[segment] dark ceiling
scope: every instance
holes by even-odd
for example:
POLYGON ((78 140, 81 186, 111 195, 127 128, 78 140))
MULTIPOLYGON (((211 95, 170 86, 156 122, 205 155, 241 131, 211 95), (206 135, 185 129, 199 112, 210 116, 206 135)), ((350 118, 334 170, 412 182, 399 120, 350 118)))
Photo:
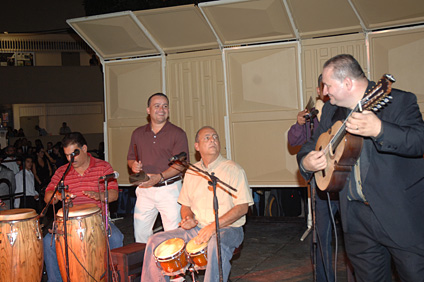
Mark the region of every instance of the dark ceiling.
POLYGON ((201 1, 191 0, 49 0, 37 1, 22 0, 18 1, 3 1, 0 10, 0 32, 17 33, 46 33, 72 31, 66 22, 67 19, 78 18, 86 16, 97 15, 115 12, 131 10, 133 11, 157 8, 190 4, 196 4, 202 2, 208 2, 213 0, 205 0, 201 1))

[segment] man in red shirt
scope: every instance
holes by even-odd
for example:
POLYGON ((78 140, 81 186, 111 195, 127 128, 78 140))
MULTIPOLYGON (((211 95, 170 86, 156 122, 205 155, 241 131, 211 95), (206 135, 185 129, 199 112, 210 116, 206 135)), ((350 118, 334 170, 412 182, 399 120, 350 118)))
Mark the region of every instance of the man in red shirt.
MULTIPOLYGON (((88 152, 87 143, 82 134, 78 132, 73 132, 65 136, 62 141, 64 152, 69 162, 72 154, 79 150, 79 154, 75 154, 73 163, 69 171, 64 178, 64 184, 69 187, 65 194, 70 196, 74 205, 94 203, 101 207, 104 197, 105 186, 104 181, 99 181, 100 177, 113 173, 112 167, 108 162, 95 158, 88 152)), ((48 277, 49 281, 62 281, 57 260, 55 245, 55 240, 51 240, 52 234, 48 233, 44 238, 44 255, 48 277)), ((47 203, 51 198, 68 165, 62 165, 54 174, 47 188, 44 200, 47 203)), ((109 239, 109 244, 111 249, 122 247, 123 243, 123 235, 115 225, 108 223, 112 233, 109 239)), ((118 185, 116 179, 108 181, 108 202, 112 202, 118 200, 118 185)), ((57 203, 61 197, 58 192, 54 197, 53 204, 57 203)))

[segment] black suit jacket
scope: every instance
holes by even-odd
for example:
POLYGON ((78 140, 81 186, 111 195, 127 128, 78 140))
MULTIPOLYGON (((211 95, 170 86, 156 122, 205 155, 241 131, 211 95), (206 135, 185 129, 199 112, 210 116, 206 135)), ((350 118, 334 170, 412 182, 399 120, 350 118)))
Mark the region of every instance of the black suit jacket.
MULTIPOLYGON (((371 138, 364 138, 364 144, 360 159, 361 163, 361 179, 363 187, 363 192, 374 214, 394 242, 403 247, 424 243, 424 151, 424 122, 417 103, 417 98, 413 93, 392 89, 391 95, 394 99, 387 106, 375 114, 382 120, 383 134, 378 140, 371 138), (368 157, 361 158, 365 151, 368 157)), ((349 110, 332 105, 328 102, 324 105, 321 121, 311 140, 303 146, 297 156, 298 164, 310 151, 314 150, 318 137, 332 126, 335 121, 346 117, 349 110)), ((348 227, 347 209, 349 209, 349 201, 347 197, 348 190, 345 185, 344 189, 340 192, 340 201, 342 221, 344 232, 349 232, 348 227)), ((302 176, 306 179, 310 179, 314 174, 305 170, 299 165, 302 176)), ((368 89, 375 84, 370 82, 368 89)), ((352 172, 350 177, 354 177, 352 172)))

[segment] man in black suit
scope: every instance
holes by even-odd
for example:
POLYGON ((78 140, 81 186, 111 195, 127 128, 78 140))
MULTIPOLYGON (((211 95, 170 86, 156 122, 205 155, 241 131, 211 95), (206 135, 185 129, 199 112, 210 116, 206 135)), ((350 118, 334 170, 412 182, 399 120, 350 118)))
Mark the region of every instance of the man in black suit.
POLYGON ((311 140, 302 147, 297 157, 301 173, 306 179, 310 179, 315 172, 323 170, 329 163, 324 152, 315 150, 318 137, 325 132, 338 120, 347 120, 345 124, 347 133, 363 137, 363 146, 359 159, 352 168, 340 193, 340 204, 346 251, 353 265, 357 281, 391 281, 391 258, 395 263, 398 274, 402 281, 424 281, 424 144, 424 123, 415 94, 395 89, 391 91, 392 101, 376 114, 370 111, 355 112, 348 116, 367 91, 376 84, 368 80, 358 62, 350 55, 338 55, 325 62, 323 70, 324 95, 328 95, 330 99, 324 106, 320 123, 311 140))

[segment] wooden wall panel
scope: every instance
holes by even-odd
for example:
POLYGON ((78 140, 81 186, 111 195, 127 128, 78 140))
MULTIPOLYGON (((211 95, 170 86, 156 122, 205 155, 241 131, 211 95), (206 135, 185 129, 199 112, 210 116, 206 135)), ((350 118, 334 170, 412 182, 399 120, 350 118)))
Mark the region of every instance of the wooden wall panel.
POLYGON ((294 43, 244 48, 237 48, 226 50, 226 60, 228 91, 229 122, 231 143, 231 157, 245 169, 250 185, 285 185, 294 186, 298 185, 297 164, 294 157, 287 149, 287 138, 286 133, 295 120, 300 102, 298 51, 298 44, 294 43))
POLYGON ((106 130, 107 138, 105 138, 106 155, 108 160, 116 171, 120 173, 119 184, 129 184, 127 164, 126 158, 132 131, 136 128, 147 123, 147 100, 150 95, 157 92, 162 92, 162 67, 161 58, 151 58, 149 59, 141 59, 117 61, 106 63, 105 68, 106 117, 106 130))
POLYGON ((385 73, 390 73, 396 78, 396 83, 392 87, 415 93, 417 96, 421 111, 424 113, 424 90, 423 86, 424 64, 424 27, 419 28, 405 29, 396 31, 371 33, 369 36, 370 48, 370 54, 371 76, 373 80, 377 80, 385 73))
POLYGON ((187 134, 189 145, 191 161, 195 160, 194 138, 197 131, 200 127, 207 125, 213 126, 218 132, 221 142, 221 153, 226 157, 226 146, 224 118, 226 115, 226 109, 224 79, 221 53, 219 50, 211 51, 195 52, 186 54, 170 55, 167 58, 167 82, 168 94, 171 100, 170 113, 173 122, 184 129, 187 134))
POLYGON ((327 60, 336 55, 345 53, 352 54, 358 61, 366 74, 368 73, 367 64, 367 54, 364 34, 353 34, 355 35, 350 35, 335 37, 329 37, 317 39, 303 40, 302 43, 302 80, 304 93, 304 101, 308 101, 310 97, 317 98, 316 89, 318 76, 321 74, 323 65, 327 60))

